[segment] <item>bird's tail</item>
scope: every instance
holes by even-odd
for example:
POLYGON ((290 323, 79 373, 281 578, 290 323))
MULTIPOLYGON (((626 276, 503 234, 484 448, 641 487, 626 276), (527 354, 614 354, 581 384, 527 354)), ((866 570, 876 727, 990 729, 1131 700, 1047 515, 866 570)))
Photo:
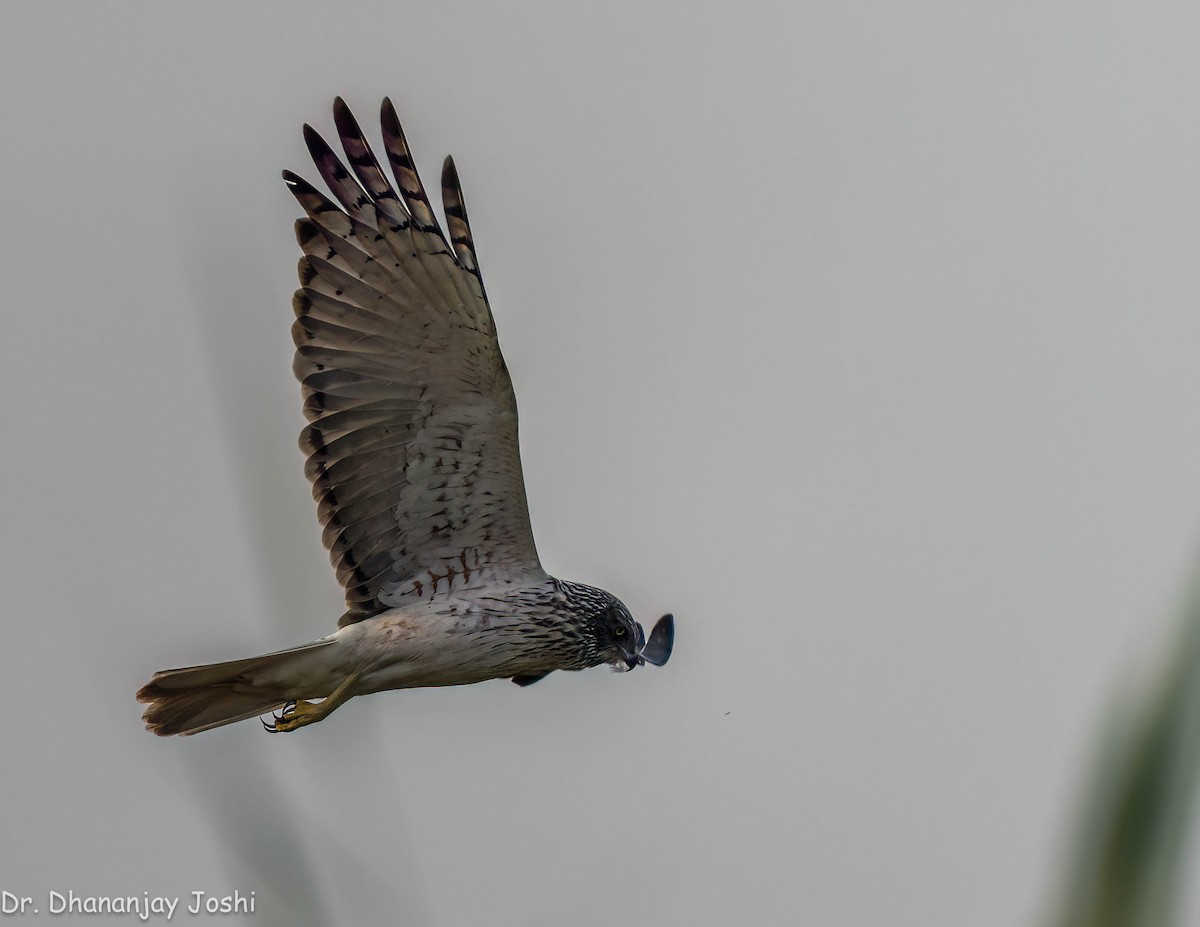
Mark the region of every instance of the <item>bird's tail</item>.
POLYGON ((322 639, 305 645, 255 657, 219 663, 159 671, 137 693, 137 700, 148 705, 143 716, 147 729, 161 736, 189 735, 273 711, 297 696, 273 687, 256 686, 253 681, 265 670, 273 670, 293 660, 296 656, 331 643, 330 639, 322 639))

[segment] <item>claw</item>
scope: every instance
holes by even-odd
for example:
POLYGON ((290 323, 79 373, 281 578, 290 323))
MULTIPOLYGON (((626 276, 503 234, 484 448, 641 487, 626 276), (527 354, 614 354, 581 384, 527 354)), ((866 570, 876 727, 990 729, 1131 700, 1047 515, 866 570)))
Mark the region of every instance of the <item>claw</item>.
POLYGON ((262 721, 265 730, 269 733, 286 733, 321 720, 352 696, 352 688, 361 675, 361 671, 355 671, 345 678, 330 695, 317 702, 305 700, 289 700, 283 707, 280 713, 272 715, 272 722, 262 721))
POLYGON ((278 726, 280 722, 284 721, 288 716, 294 713, 297 703, 293 700, 285 703, 285 704, 279 713, 271 712, 272 722, 267 722, 259 718, 265 731, 272 734, 281 732, 278 726))

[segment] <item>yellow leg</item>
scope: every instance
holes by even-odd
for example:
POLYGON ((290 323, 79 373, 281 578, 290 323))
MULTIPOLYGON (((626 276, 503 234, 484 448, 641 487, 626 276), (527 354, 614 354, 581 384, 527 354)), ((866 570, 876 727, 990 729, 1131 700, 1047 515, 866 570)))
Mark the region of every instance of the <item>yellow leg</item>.
POLYGON ((264 723, 264 727, 271 733, 292 731, 304 726, 318 722, 330 714, 353 695, 349 692, 361 675, 358 670, 351 674, 327 697, 319 702, 300 700, 290 703, 276 716, 271 724, 264 723))

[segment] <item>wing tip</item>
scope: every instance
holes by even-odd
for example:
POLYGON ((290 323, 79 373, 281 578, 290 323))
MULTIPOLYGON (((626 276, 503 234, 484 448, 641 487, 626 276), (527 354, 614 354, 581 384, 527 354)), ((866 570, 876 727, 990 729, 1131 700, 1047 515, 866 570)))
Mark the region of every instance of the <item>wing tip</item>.
POLYGON ((338 96, 334 101, 333 110, 334 120, 340 136, 353 135, 362 136, 358 123, 351 110, 342 97, 338 96))

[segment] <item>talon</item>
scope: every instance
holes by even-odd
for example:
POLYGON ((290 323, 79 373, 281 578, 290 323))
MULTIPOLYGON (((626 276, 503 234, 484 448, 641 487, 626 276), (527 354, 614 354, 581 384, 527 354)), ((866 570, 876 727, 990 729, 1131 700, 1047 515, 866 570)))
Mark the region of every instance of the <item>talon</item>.
POLYGON ((272 721, 268 722, 260 718, 260 722, 267 733, 276 733, 285 732, 290 729, 287 727, 280 728, 280 723, 284 721, 295 713, 296 705, 296 701, 287 701, 279 712, 271 712, 272 721))
POLYGON ((352 687, 362 674, 357 671, 352 673, 327 697, 316 703, 305 700, 291 700, 286 703, 280 713, 272 715, 273 719, 271 723, 263 721, 264 729, 271 733, 289 732, 321 720, 351 696, 352 687))

